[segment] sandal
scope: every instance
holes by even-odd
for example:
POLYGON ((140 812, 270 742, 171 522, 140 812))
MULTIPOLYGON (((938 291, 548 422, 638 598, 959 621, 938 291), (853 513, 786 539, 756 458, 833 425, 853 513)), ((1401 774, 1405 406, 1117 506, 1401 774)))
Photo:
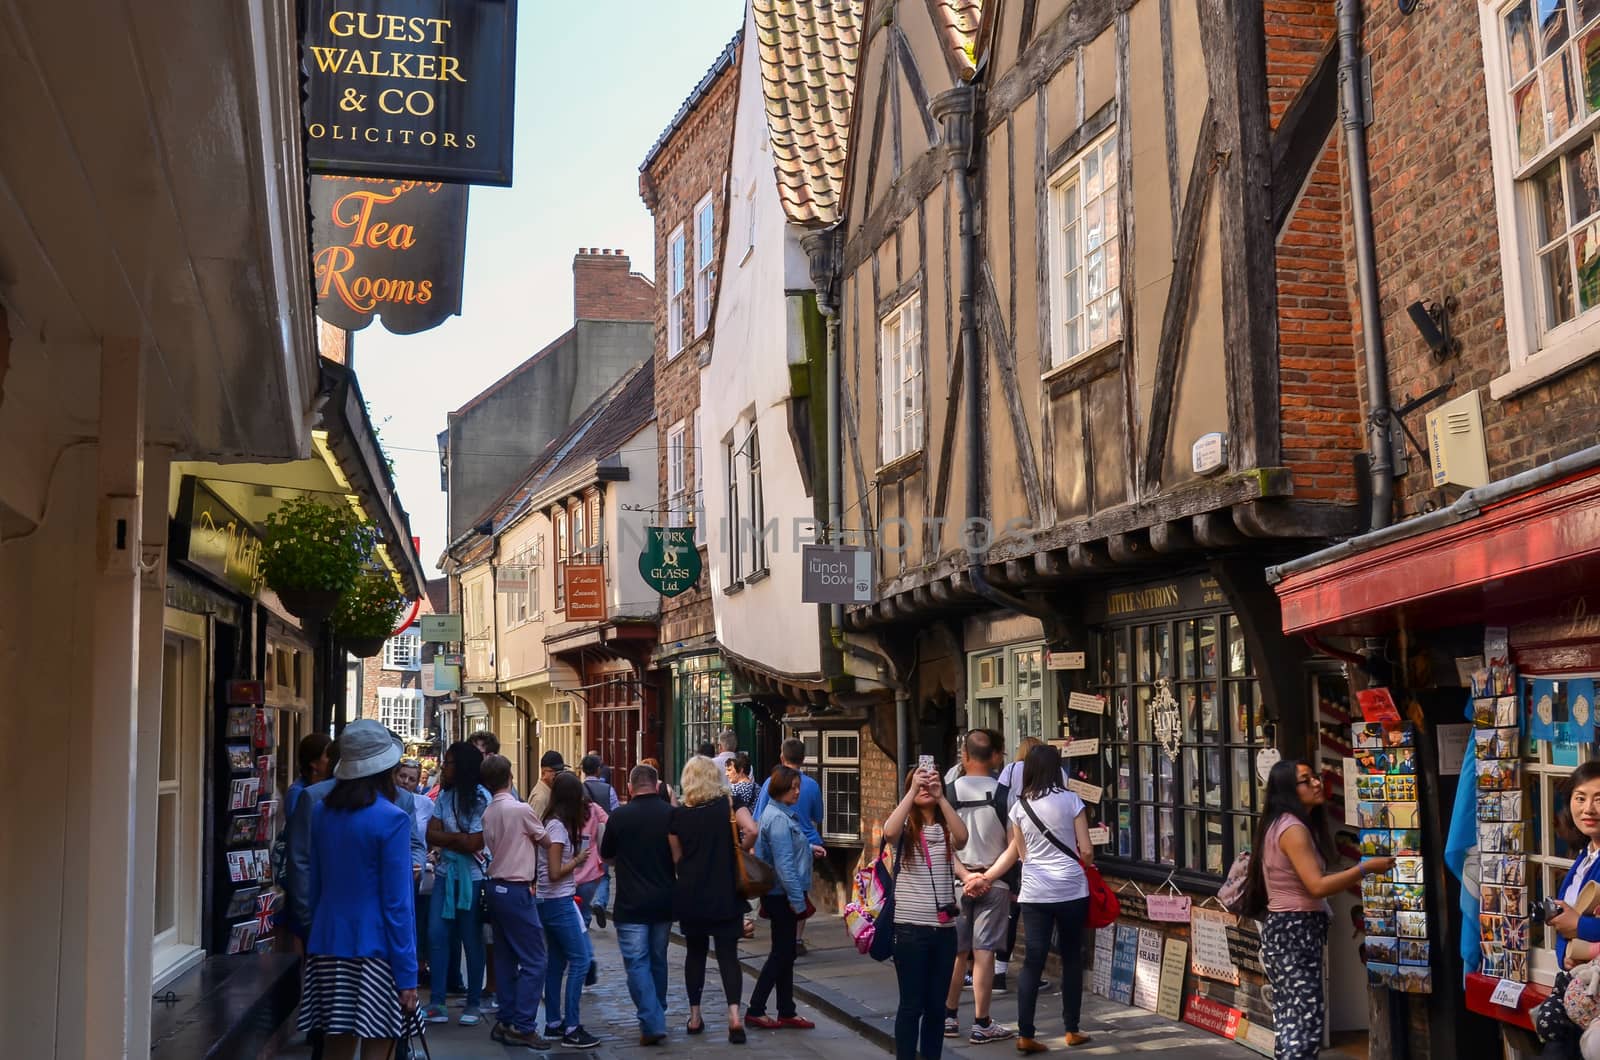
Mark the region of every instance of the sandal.
POLYGON ((728 1031, 728 1041, 732 1044, 745 1044, 747 1039, 745 1030, 743 1026, 730 1027, 728 1031))
POLYGON ((692 1020, 686 1023, 685 1031, 689 1035, 697 1035, 702 1034, 705 1030, 705 1023, 703 1018, 697 1026, 692 1020))

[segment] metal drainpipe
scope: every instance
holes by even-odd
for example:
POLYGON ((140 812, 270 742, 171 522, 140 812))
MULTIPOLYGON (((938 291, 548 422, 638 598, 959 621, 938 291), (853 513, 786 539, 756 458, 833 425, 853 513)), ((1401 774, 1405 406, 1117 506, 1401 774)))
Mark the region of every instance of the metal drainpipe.
MULTIPOLYGON (((842 535, 842 484, 840 432, 840 370, 838 352, 839 321, 836 308, 830 305, 825 309, 827 394, 826 399, 826 438, 828 477, 827 510, 830 540, 835 540, 835 535, 842 535)), ((837 644, 843 637, 843 605, 833 603, 830 607, 830 635, 837 644)))
MULTIPOLYGON (((882 680, 894 690, 896 718, 896 759, 900 778, 904 777, 910 768, 909 703, 910 691, 906 681, 896 674, 896 667, 889 658, 881 654, 859 646, 841 638, 841 651, 877 665, 882 680)), ((914 670, 917 663, 914 656, 910 670, 914 670)))
POLYGON ((1394 487, 1390 423, 1392 415, 1387 374, 1387 358, 1379 300, 1378 273, 1375 254, 1365 117, 1361 47, 1361 9, 1359 0, 1337 0, 1341 115, 1344 131, 1364 347, 1364 355, 1370 410, 1367 422, 1371 487, 1370 529, 1379 529, 1391 523, 1394 487))

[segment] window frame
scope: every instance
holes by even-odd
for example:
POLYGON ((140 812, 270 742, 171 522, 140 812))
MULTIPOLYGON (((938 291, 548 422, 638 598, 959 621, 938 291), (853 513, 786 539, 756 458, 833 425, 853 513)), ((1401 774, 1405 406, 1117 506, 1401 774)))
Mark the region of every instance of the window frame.
POLYGON ((679 421, 668 428, 666 438, 666 482, 668 527, 678 527, 690 525, 684 521, 688 516, 689 495, 687 463, 687 441, 688 419, 679 421))
POLYGON ((382 652, 382 661, 381 670, 416 671, 421 669, 422 643, 420 629, 412 625, 398 634, 385 640, 382 652))
POLYGON ((926 443, 926 404, 923 392, 926 382, 926 352, 921 290, 915 290, 880 317, 878 329, 880 399, 879 404, 880 468, 924 451, 926 443))
POLYGON ((715 291, 716 271, 715 239, 716 231, 713 193, 708 193, 696 205, 692 214, 695 234, 695 254, 693 274, 694 321, 693 336, 700 337, 711 325, 711 309, 715 291))
POLYGON ((1105 167, 1107 147, 1120 151, 1115 122, 1060 167, 1049 177, 1047 199, 1050 266, 1050 341, 1045 374, 1121 342, 1126 332, 1126 307, 1122 304, 1120 288, 1122 267, 1126 259, 1119 207, 1123 190, 1117 181, 1117 166, 1105 167), (1114 217, 1105 222, 1111 234, 1093 248, 1087 246, 1083 192, 1088 182, 1083 166, 1093 156, 1101 172, 1098 204, 1104 207, 1106 190, 1115 188, 1114 217), (1088 257, 1114 246, 1116 270, 1107 269, 1105 293, 1091 300, 1087 295, 1088 257), (1088 333, 1090 302, 1105 304, 1108 315, 1105 338, 1093 343, 1088 333), (1072 289, 1076 293, 1077 310, 1068 314, 1068 272, 1076 274, 1072 289), (1069 269, 1067 228, 1073 228, 1072 268, 1069 269), (1077 192, 1071 220, 1067 221, 1069 192, 1077 192), (1078 348, 1069 352, 1066 341, 1069 327, 1078 348))
POLYGON ((724 442, 724 456, 727 486, 728 518, 727 551, 729 559, 729 575, 727 584, 731 587, 742 583, 744 575, 741 565, 742 560, 740 511, 742 512, 737 437, 738 427, 724 442))
POLYGON ((764 533, 765 508, 761 474, 761 458, 758 422, 753 419, 748 422, 748 427, 742 447, 746 489, 745 496, 750 515, 750 535, 742 544, 749 544, 748 576, 769 573, 768 542, 764 533))
POLYGON ((542 557, 542 537, 536 537, 516 551, 500 569, 519 568, 525 572, 528 588, 524 590, 511 590, 503 593, 506 604, 506 628, 510 630, 540 618, 539 602, 539 569, 542 557))
POLYGON ((377 690, 377 713, 380 723, 391 729, 404 740, 416 739, 424 730, 423 709, 425 705, 425 696, 421 689, 386 686, 379 686, 377 690))
MULTIPOLYGON (((206 954, 201 945, 204 884, 203 848, 205 788, 204 770, 205 684, 208 663, 205 621, 201 616, 166 609, 162 645, 162 722, 164 728, 170 692, 179 696, 171 705, 177 716, 176 737, 171 747, 174 776, 164 777, 161 748, 166 733, 157 733, 158 753, 151 767, 157 787, 155 834, 150 837, 156 848, 152 885, 152 987, 159 990, 201 961, 206 954), (155 931, 155 917, 159 912, 161 880, 160 859, 167 857, 173 915, 171 926, 155 931), (163 798, 176 799, 174 814, 177 826, 166 849, 162 849, 159 824, 163 798), (168 673, 168 649, 175 651, 177 674, 168 673)), ((291 712, 280 708, 280 716, 291 712)))
POLYGON ((688 258, 686 229, 680 224, 669 234, 666 253, 667 291, 666 307, 667 311, 665 325, 666 329, 667 357, 669 361, 681 354, 686 345, 688 258))
POLYGON ((694 542, 698 548, 706 545, 704 478, 704 465, 701 446, 704 433, 702 409, 697 406, 692 421, 692 434, 689 440, 688 464, 691 469, 689 479, 692 483, 692 509, 690 513, 690 521, 694 528, 694 542))
POLYGON ((567 513, 564 506, 557 509, 552 518, 556 548, 554 599, 554 610, 564 612, 565 608, 564 572, 569 560, 570 543, 567 513))
POLYGON ((799 771, 819 784, 824 818, 819 832, 825 842, 855 844, 860 842, 865 821, 862 802, 861 775, 862 734, 859 728, 808 728, 789 728, 786 736, 801 740, 806 749, 806 761, 799 771), (830 797, 830 780, 854 780, 854 810, 835 810, 830 797), (833 738, 849 739, 854 742, 855 754, 833 754, 830 742, 833 738), (841 822, 838 815, 854 816, 857 826, 855 832, 834 827, 841 822))
POLYGON ((1141 878, 1159 878, 1169 873, 1200 886, 1220 883, 1238 852, 1249 844, 1262 806, 1254 761, 1261 750, 1274 746, 1274 731, 1265 714, 1258 667, 1250 655, 1236 612, 1215 608, 1151 615, 1093 630, 1095 657, 1090 690, 1106 697, 1106 713, 1095 720, 1101 744, 1096 762, 1104 787, 1097 815, 1110 829, 1110 840, 1102 848, 1102 860, 1141 878), (1166 676, 1184 722, 1183 740, 1177 760, 1168 761, 1156 740, 1145 706, 1153 696, 1156 678, 1166 676), (1215 660, 1207 675, 1204 647, 1205 624, 1209 622, 1215 660), (1249 708, 1247 722, 1235 736, 1235 707, 1249 708), (1124 692, 1127 697, 1127 735, 1118 732, 1124 692), (1185 665, 1185 633, 1192 635, 1193 667, 1185 665), (1123 847, 1122 809, 1128 810, 1127 845, 1123 847), (1187 699, 1209 688, 1209 712, 1205 698, 1187 699), (1166 631, 1164 664, 1159 632, 1166 631), (1170 837, 1171 857, 1159 846, 1170 837), (1126 766, 1126 796, 1120 784, 1126 766), (1190 827, 1199 827, 1198 837, 1189 836, 1190 827), (1243 793, 1233 782, 1243 776, 1243 793), (1215 802, 1208 784, 1215 778, 1215 802))
MULTIPOLYGON (((1600 107, 1586 117, 1577 114, 1570 128, 1552 139, 1548 126, 1544 134, 1545 146, 1525 164, 1521 162, 1517 138, 1510 51, 1505 32, 1505 16, 1522 0, 1478 0, 1483 60, 1506 323, 1507 371, 1490 382, 1490 396, 1499 399, 1516 394, 1600 354, 1600 302, 1586 311, 1577 308, 1578 279, 1573 273, 1574 317, 1553 327, 1544 327, 1546 309, 1536 231, 1537 192, 1533 183, 1538 174, 1570 152, 1587 134, 1600 138, 1600 107)), ((1586 28, 1593 35, 1600 23, 1591 22, 1585 27, 1569 28, 1567 47, 1578 46, 1586 28)), ((1566 239, 1586 226, 1600 238, 1600 217, 1590 216, 1587 225, 1568 226, 1566 239)), ((1583 69, 1574 70, 1574 103, 1581 109, 1583 69)), ((1541 85, 1543 61, 1535 57, 1530 85, 1541 85)), ((1564 201, 1571 191, 1563 187, 1564 201)))

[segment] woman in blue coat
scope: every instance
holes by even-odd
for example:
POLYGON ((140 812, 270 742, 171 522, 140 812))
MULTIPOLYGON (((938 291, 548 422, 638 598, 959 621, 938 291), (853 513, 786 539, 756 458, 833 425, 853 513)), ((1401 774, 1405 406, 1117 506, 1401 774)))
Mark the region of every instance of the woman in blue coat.
POLYGON ((807 895, 812 875, 812 850, 795 810, 800 795, 800 773, 787 765, 780 765, 773 770, 767 788, 768 800, 761 816, 754 855, 773 866, 777 879, 771 891, 761 898, 761 909, 771 922, 772 942, 769 954, 752 993, 745 1020, 748 1025, 768 1029, 783 1027, 809 1029, 815 1024, 797 1014, 793 993, 794 969, 798 921, 807 914, 807 895), (777 1019, 766 1015, 766 1002, 775 987, 778 995, 777 1019))
POLYGON ((1570 968, 1600 956, 1600 916, 1579 914, 1575 908, 1584 885, 1600 879, 1600 761, 1589 761, 1578 766, 1567 780, 1568 806, 1560 821, 1570 837, 1582 839, 1582 851, 1566 875, 1558 893, 1554 896, 1562 904, 1562 912, 1548 923, 1558 936, 1557 957, 1561 967, 1570 968))
POLYGON ((340 736, 341 756, 334 773, 337 784, 312 811, 312 855, 306 881, 313 915, 306 947, 299 1026, 302 1030, 324 1032, 327 1060, 350 1060, 360 1048, 364 1055, 391 1056, 395 1040, 406 1040, 420 1030, 411 843, 414 824, 410 813, 395 804, 394 770, 402 752, 387 730, 375 721, 356 721, 340 736))

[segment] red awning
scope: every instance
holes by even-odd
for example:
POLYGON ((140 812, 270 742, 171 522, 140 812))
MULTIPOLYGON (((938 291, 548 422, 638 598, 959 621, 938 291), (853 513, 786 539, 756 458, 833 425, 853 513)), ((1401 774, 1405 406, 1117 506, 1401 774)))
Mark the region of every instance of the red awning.
POLYGON ((1342 547, 1349 554, 1330 556, 1328 562, 1286 573, 1277 585, 1285 633, 1378 634, 1401 628, 1417 629, 1481 623, 1507 624, 1548 613, 1573 600, 1586 587, 1600 587, 1600 468, 1590 468, 1549 484, 1497 501, 1445 525, 1362 549, 1358 539, 1342 547))

